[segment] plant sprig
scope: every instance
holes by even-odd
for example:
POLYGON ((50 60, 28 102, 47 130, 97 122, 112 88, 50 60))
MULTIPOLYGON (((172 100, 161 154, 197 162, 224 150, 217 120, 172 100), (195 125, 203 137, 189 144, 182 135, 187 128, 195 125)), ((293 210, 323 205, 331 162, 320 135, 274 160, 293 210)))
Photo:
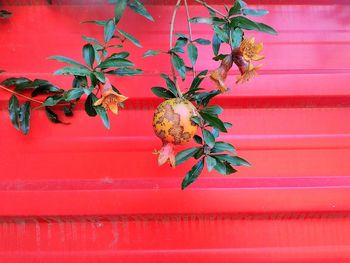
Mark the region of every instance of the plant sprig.
MULTIPOLYGON (((55 71, 54 75, 70 75, 74 77, 72 84, 72 88, 64 90, 54 85, 46 80, 38 79, 31 80, 23 77, 15 78, 8 78, 1 82, 0 88, 8 92, 12 93, 9 103, 9 113, 12 124, 18 130, 25 134, 29 133, 31 109, 44 108, 47 116, 51 122, 56 123, 66 124, 55 111, 58 109, 62 110, 65 116, 69 117, 73 116, 73 110, 75 105, 85 96, 85 110, 88 116, 94 117, 98 115, 106 128, 111 127, 105 105, 95 105, 101 95, 103 98, 104 86, 109 85, 108 75, 119 76, 133 76, 142 74, 143 70, 133 67, 136 65, 128 59, 130 53, 122 50, 125 41, 129 41, 139 48, 141 46, 140 42, 132 35, 117 26, 127 7, 151 21, 153 21, 152 17, 141 2, 137 0, 117 0, 108 2, 115 4, 114 18, 106 20, 97 20, 85 21, 85 23, 92 23, 103 27, 103 40, 101 41, 95 38, 85 36, 81 37, 87 42, 82 48, 82 57, 84 62, 80 62, 65 56, 59 55, 48 57, 51 59, 68 64, 66 66, 55 71), (46 98, 42 101, 33 97, 46 95, 46 98), (21 106, 17 97, 21 97, 26 100, 21 106), (34 108, 31 103, 36 104, 34 108)), ((111 85, 111 87, 116 95, 122 96, 118 89, 111 85)), ((119 106, 123 106, 123 102, 118 102, 119 106)))
MULTIPOLYGON (((173 75, 173 79, 163 73, 161 77, 165 79, 166 87, 152 87, 152 91, 156 96, 166 99, 181 97, 192 102, 198 110, 199 115, 192 117, 192 121, 200 127, 200 134, 195 135, 193 139, 197 146, 186 149, 177 153, 176 158, 176 166, 181 164, 192 158, 196 160, 195 164, 187 173, 182 182, 182 190, 197 180, 206 165, 209 172, 215 170, 221 174, 226 175, 238 172, 234 167, 241 166, 252 166, 249 162, 236 155, 235 147, 227 142, 220 140, 220 133, 227 133, 232 124, 222 120, 220 116, 223 112, 223 107, 210 103, 213 98, 228 90, 223 83, 234 62, 241 73, 241 82, 246 81, 253 77, 257 68, 252 66, 252 60, 257 60, 264 57, 256 55, 252 59, 247 61, 242 46, 245 30, 253 30, 273 34, 278 34, 273 28, 265 24, 251 20, 246 16, 262 16, 268 14, 267 10, 247 8, 247 4, 241 0, 236 0, 231 7, 226 7, 226 13, 219 11, 202 0, 195 0, 208 10, 210 17, 196 17, 190 18, 186 0, 184 0, 188 24, 188 35, 181 33, 176 33, 177 39, 174 48, 172 44, 172 34, 176 12, 182 0, 178 0, 174 9, 170 29, 170 51, 149 50, 145 53, 144 57, 162 54, 169 54, 171 58, 171 64, 173 75), (211 42, 214 55, 213 61, 221 61, 220 67, 209 75, 207 69, 196 75, 195 66, 198 59, 198 49, 196 45, 210 45, 211 42), (201 38, 193 39, 191 24, 202 23, 211 25, 213 32, 212 41, 201 38), (193 81, 189 88, 183 93, 179 88, 174 68, 183 81, 186 77, 188 71, 193 71, 193 81), (217 85, 218 89, 207 91, 200 87, 201 83, 208 75, 217 85), (231 54, 219 54, 220 48, 222 44, 227 44, 231 50, 231 54), (187 45, 187 55, 191 63, 190 67, 186 66, 181 56, 184 52, 187 45)), ((260 46, 249 43, 252 47, 258 50, 260 46)))

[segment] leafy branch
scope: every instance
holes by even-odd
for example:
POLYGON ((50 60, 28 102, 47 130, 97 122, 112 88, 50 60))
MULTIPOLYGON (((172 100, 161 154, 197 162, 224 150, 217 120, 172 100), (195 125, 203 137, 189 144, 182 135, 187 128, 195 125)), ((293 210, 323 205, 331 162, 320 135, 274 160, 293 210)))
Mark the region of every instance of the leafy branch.
MULTIPOLYGON (((176 33, 177 37, 175 47, 172 46, 172 35, 176 11, 181 4, 181 0, 177 0, 171 21, 170 32, 170 51, 164 51, 150 50, 145 53, 144 57, 162 54, 169 54, 171 58, 171 64, 173 79, 164 74, 160 74, 166 83, 166 87, 152 87, 152 92, 157 96, 167 100, 181 98, 192 103, 198 111, 191 118, 193 124, 198 126, 200 133, 193 136, 193 140, 197 146, 188 148, 176 154, 175 165, 179 165, 194 157, 196 164, 187 172, 182 182, 182 190, 196 181, 206 165, 209 172, 215 170, 221 174, 226 175, 237 172, 235 166, 250 166, 249 162, 236 155, 235 147, 227 142, 220 140, 220 133, 227 133, 232 124, 222 120, 220 116, 223 112, 223 107, 211 104, 212 99, 228 90, 225 83, 228 74, 234 63, 238 68, 241 74, 235 83, 242 83, 253 78, 260 66, 254 66, 252 62, 265 58, 259 54, 262 50, 262 44, 255 44, 254 38, 244 38, 244 30, 253 30, 273 34, 278 34, 273 28, 265 24, 251 20, 245 16, 263 16, 269 12, 261 9, 249 9, 244 1, 236 0, 231 7, 226 7, 226 14, 219 11, 202 0, 195 0, 208 10, 210 17, 189 17, 189 10, 186 0, 184 2, 188 24, 189 35, 181 33, 176 33), (198 59, 198 49, 195 44, 204 45, 209 45, 211 42, 214 55, 213 60, 220 61, 220 66, 209 74, 207 69, 196 75, 195 66, 198 59), (212 42, 201 37, 193 41, 191 23, 202 23, 211 25, 213 32, 212 42), (188 71, 193 71, 193 80, 189 88, 183 93, 179 91, 178 85, 174 67, 183 81, 188 71), (208 76, 216 84, 216 89, 208 91, 200 87, 203 80, 208 76), (228 54, 219 54, 220 46, 226 43, 232 51, 228 54), (192 66, 186 66, 181 55, 185 53, 184 48, 187 44, 187 54, 192 66)), ((159 134, 165 148, 174 140, 170 137, 162 138, 159 134)), ((159 124, 165 127, 170 124, 159 124)), ((168 161, 172 164, 171 157, 168 161)))
POLYGON ((132 35, 117 26, 123 15, 126 8, 127 7, 149 20, 153 21, 152 17, 141 2, 137 0, 118 0, 109 2, 115 4, 114 17, 107 20, 97 20, 87 21, 84 23, 92 23, 103 27, 103 41, 90 37, 83 36, 82 38, 88 42, 82 48, 82 53, 83 63, 61 55, 52 56, 48 58, 68 64, 66 66, 55 71, 54 75, 69 75, 73 76, 72 88, 64 90, 45 80, 38 79, 32 80, 23 77, 17 78, 8 78, 1 82, 0 89, 12 93, 9 103, 9 113, 13 126, 18 130, 25 134, 29 133, 29 123, 31 110, 43 107, 49 120, 54 123, 68 124, 62 121, 56 112, 56 109, 61 109, 65 116, 69 117, 73 116, 73 108, 83 97, 87 97, 84 103, 86 115, 93 117, 100 116, 105 127, 110 129, 110 124, 107 112, 109 110, 113 113, 118 114, 118 107, 123 107, 126 99, 115 86, 110 83, 107 75, 120 76, 132 76, 139 75, 144 72, 140 69, 134 68, 135 64, 128 59, 130 53, 122 50, 125 41, 129 41, 139 48, 141 46, 140 42, 132 35), (17 96, 25 99, 24 105, 20 106, 17 96), (47 95, 43 101, 36 99, 33 97, 47 95), (31 102, 39 105, 33 109, 31 102), (111 52, 118 49, 118 52, 113 53, 111 52), (114 43, 116 39, 119 43, 114 43))

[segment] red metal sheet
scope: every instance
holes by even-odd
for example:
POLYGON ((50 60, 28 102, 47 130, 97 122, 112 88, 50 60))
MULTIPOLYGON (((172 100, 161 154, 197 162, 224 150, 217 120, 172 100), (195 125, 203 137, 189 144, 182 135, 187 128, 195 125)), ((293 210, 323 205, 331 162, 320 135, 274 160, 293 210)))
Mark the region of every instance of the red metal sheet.
MULTIPOLYGON (((7 115, 6 101, 10 95, 0 90, 0 224, 0 262, 112 262, 350 262, 349 220, 350 201, 350 90, 348 84, 350 80, 350 7, 346 1, 337 0, 311 1, 251 1, 262 9, 266 3, 271 13, 263 21, 276 27, 280 35, 276 37, 257 34, 256 39, 264 42, 266 59, 260 75, 247 85, 238 86, 217 100, 225 109, 224 118, 234 123, 234 127, 225 138, 236 146, 240 154, 253 164, 253 168, 242 168, 237 175, 227 177, 205 172, 196 184, 183 192, 179 188, 182 178, 191 163, 174 169, 167 167, 158 167, 152 151, 161 144, 153 135, 151 123, 153 109, 160 102, 150 93, 150 87, 163 84, 158 73, 169 72, 168 58, 141 58, 146 49, 167 49, 169 16, 173 7, 157 3, 149 7, 157 22, 150 23, 128 11, 128 21, 121 21, 121 27, 139 37, 144 49, 128 46, 137 65, 145 69, 145 76, 130 78, 112 79, 130 99, 119 116, 112 117, 112 130, 106 131, 99 120, 87 117, 79 108, 69 127, 50 124, 41 110, 33 114, 32 127, 29 136, 18 134, 12 127, 7 115), (134 25, 143 22, 143 27, 134 25)), ((72 78, 51 75, 62 64, 45 59, 52 55, 66 55, 81 61, 81 35, 100 37, 101 28, 79 22, 92 19, 103 19, 113 15, 113 7, 99 3, 83 4, 79 2, 57 1, 53 6, 46 3, 4 6, 13 12, 11 20, 0 20, 0 68, 8 70, 1 78, 23 75, 32 78, 45 78, 62 87, 69 87, 72 78)), ((200 53, 199 70, 206 67, 211 55, 210 47, 205 47, 200 53)), ((210 36, 207 26, 194 26, 195 35, 210 36)), ((207 15, 201 8, 192 8, 191 15, 207 15)), ((184 20, 176 24, 177 31, 186 31, 184 20)), ((230 83, 234 82, 234 72, 227 78, 230 83)), ((180 9, 178 16, 184 18, 184 10, 180 9)), ((212 63, 208 66, 213 70, 216 65, 212 63)))

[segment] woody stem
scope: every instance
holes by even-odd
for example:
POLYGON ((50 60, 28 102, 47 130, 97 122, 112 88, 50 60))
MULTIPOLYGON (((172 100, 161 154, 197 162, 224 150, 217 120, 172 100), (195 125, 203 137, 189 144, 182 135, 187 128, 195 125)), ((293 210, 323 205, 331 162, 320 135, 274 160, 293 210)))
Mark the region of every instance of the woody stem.
POLYGON ((0 88, 15 95, 22 97, 28 100, 39 104, 43 104, 43 102, 32 98, 27 96, 14 91, 5 87, 1 85, 0 84, 0 88))
POLYGON ((171 50, 173 47, 173 37, 174 25, 176 14, 177 11, 181 3, 181 0, 177 0, 177 2, 174 9, 171 20, 170 28, 169 45, 170 60, 171 68, 172 73, 175 84, 177 91, 178 95, 181 97, 183 96, 177 81, 175 70, 173 63, 172 64, 173 56, 174 56, 171 50))

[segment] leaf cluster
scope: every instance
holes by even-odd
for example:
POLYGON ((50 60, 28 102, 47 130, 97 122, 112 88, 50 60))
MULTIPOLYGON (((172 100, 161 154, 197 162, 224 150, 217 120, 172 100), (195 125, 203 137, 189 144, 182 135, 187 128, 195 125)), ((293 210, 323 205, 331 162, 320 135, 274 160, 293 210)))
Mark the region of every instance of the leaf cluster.
MULTIPOLYGON (((61 55, 52 56, 48 58, 67 64, 66 66, 55 71, 54 75, 69 75, 73 76, 72 88, 64 90, 52 84, 46 80, 36 79, 33 81, 27 78, 11 78, 4 80, 1 84, 6 87, 13 88, 14 94, 29 93, 32 98, 41 95, 47 95, 40 107, 44 107, 47 116, 50 121, 54 123, 68 124, 61 120, 55 111, 58 106, 67 117, 73 116, 74 105, 84 96, 86 96, 84 108, 88 116, 94 117, 98 115, 106 128, 110 128, 110 124, 107 113, 104 107, 94 105, 102 91, 101 89, 106 80, 107 75, 122 76, 133 76, 142 74, 143 70, 135 68, 135 64, 129 59, 130 53, 122 50, 124 46, 124 41, 129 41, 137 47, 141 47, 140 42, 133 36, 129 33, 117 27, 127 7, 149 20, 153 21, 152 17, 141 2, 137 0, 117 0, 108 2, 115 4, 114 17, 107 20, 98 20, 84 21, 87 23, 92 23, 103 27, 103 40, 101 41, 95 38, 84 36, 82 37, 87 43, 83 45, 81 52, 83 62, 61 55)), ((20 107, 16 95, 13 95, 9 102, 9 110, 10 118, 15 128, 27 134, 29 130, 30 109, 30 97, 26 96, 29 100, 20 107)), ((120 93, 113 85, 114 92, 120 93)), ((2 9, 1 14, 5 14, 2 9)))
POLYGON ((244 30, 253 30, 275 35, 277 34, 276 30, 266 24, 254 21, 247 17, 255 17, 267 15, 269 11, 262 9, 254 9, 248 8, 246 3, 242 0, 238 0, 230 7, 225 6, 226 10, 226 13, 223 17, 208 7, 210 17, 193 17, 191 20, 192 23, 201 23, 208 24, 212 26, 214 32, 212 40, 212 47, 214 55, 218 57, 221 44, 225 43, 229 44, 231 48, 238 48, 240 45, 244 35, 244 30))

